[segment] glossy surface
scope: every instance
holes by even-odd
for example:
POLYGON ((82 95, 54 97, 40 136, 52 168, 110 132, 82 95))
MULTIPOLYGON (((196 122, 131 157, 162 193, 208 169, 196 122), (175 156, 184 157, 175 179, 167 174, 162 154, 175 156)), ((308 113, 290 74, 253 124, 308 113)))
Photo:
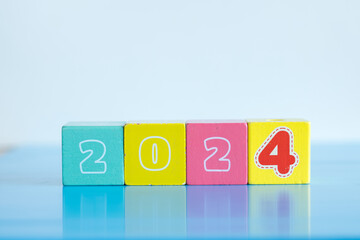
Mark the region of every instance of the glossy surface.
POLYGON ((204 237, 267 237, 271 238, 284 237, 312 237, 316 238, 337 237, 360 237, 360 179, 358 172, 360 165, 360 158, 357 154, 360 144, 345 144, 341 145, 312 145, 312 183, 308 185, 198 186, 87 186, 61 186, 61 149, 57 147, 22 147, 0 156, 0 237, 27 238, 85 238, 146 237, 150 238, 163 237, 191 238, 204 237))

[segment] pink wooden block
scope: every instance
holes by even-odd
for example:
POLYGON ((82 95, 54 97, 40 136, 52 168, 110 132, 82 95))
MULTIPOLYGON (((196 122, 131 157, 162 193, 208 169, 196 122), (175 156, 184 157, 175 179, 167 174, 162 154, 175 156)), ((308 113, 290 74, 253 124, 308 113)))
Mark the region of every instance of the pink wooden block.
POLYGON ((231 121, 227 120, 223 121, 188 121, 186 125, 187 137, 187 184, 192 185, 214 185, 237 184, 247 184, 247 123, 244 121, 231 121))

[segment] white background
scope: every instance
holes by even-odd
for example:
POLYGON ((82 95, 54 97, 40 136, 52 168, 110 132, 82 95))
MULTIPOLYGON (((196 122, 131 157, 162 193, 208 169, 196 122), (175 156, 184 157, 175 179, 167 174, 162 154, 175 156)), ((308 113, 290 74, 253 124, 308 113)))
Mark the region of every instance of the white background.
POLYGON ((296 117, 306 118, 312 122, 312 141, 360 141, 360 102, 359 98, 360 76, 360 1, 165 1, 0 1, 0 144, 61 144, 61 125, 69 121, 87 121, 106 120, 111 121, 140 119, 145 120, 196 119, 273 118, 296 117))

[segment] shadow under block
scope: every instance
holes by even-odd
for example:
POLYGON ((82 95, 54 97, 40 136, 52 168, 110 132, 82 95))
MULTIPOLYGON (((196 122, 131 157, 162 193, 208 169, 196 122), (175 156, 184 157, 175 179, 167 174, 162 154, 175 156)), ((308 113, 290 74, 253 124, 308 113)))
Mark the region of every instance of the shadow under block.
POLYGON ((249 184, 305 184, 310 182, 310 122, 301 119, 267 120, 248 120, 248 154, 249 158, 248 169, 248 180, 249 184))
POLYGON ((102 123, 70 123, 62 127, 62 163, 63 185, 124 185, 124 162, 123 139, 123 131, 124 123, 120 122, 112 123, 102 123))
POLYGON ((125 140, 124 144, 125 156, 125 181, 126 185, 184 185, 186 182, 186 140, 185 123, 130 123, 125 125, 125 140))
POLYGON ((186 123, 187 139, 187 184, 192 185, 210 185, 247 184, 247 123, 244 121, 222 121, 190 121, 186 123))

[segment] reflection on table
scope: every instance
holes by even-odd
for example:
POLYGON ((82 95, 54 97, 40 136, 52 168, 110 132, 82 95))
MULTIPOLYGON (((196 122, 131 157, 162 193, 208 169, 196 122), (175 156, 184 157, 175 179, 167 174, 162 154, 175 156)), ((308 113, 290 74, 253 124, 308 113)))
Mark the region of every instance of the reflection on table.
POLYGON ((124 230, 124 186, 67 186, 63 188, 63 237, 75 237, 79 236, 84 237, 119 237, 123 236, 124 230))
POLYGON ((247 236, 247 230, 248 206, 247 187, 245 184, 244 186, 187 186, 187 235, 191 237, 202 236, 205 232, 210 236, 247 236))
POLYGON ((276 236, 279 237, 305 237, 310 236, 310 185, 251 185, 248 187, 249 195, 249 236, 254 237, 276 236))
POLYGON ((63 237, 95 237, 99 236, 106 237, 211 237, 279 237, 305 237, 310 236, 310 185, 251 185, 237 186, 232 186, 103 186, 63 187, 63 237))
POLYGON ((127 186, 125 190, 125 234, 129 237, 136 237, 134 236, 147 237, 151 236, 158 237, 168 237, 173 236, 182 237, 186 237, 186 190, 185 186, 127 186))

